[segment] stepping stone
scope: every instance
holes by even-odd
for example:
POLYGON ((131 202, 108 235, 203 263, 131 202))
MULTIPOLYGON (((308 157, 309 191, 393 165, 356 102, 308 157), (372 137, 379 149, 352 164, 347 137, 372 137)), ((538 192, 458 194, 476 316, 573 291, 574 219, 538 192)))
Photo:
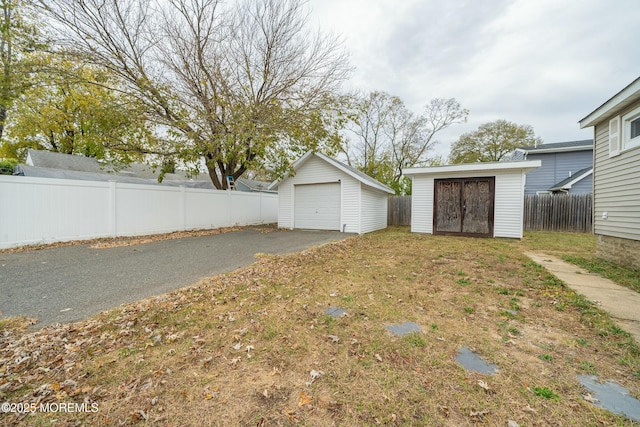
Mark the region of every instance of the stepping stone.
POLYGON ((337 318, 341 317, 347 313, 344 309, 337 307, 329 307, 323 312, 326 314, 335 318, 337 318))
POLYGON ((457 362, 465 368, 465 369, 483 374, 494 375, 496 374, 498 369, 497 365, 488 363, 486 362, 475 353, 463 346, 459 351, 456 357, 457 362))
POLYGON ((417 332, 421 332, 421 326, 414 322, 405 322, 405 323, 390 325, 386 326, 386 329, 392 333, 399 336, 403 336, 410 333, 417 332))
POLYGON ((593 393, 593 397, 599 401, 593 403, 597 406, 619 415, 623 415, 633 421, 640 421, 640 401, 632 396, 627 389, 614 382, 600 383, 595 375, 577 375, 581 384, 593 393))

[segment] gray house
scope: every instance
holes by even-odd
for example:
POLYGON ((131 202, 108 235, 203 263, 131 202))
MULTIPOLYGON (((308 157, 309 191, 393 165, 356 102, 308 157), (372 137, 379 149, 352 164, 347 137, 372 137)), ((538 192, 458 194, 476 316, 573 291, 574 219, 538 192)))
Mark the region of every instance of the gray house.
POLYGON ((525 195, 545 193, 556 193, 585 194, 592 193, 593 187, 592 183, 593 163, 593 139, 576 141, 542 144, 535 146, 517 148, 512 155, 512 161, 531 160, 540 160, 542 165, 539 169, 529 172, 526 177, 525 195))
POLYGON ((597 256, 619 264, 640 269, 640 78, 638 78, 580 121, 580 128, 594 127, 595 154, 594 159, 594 232, 597 237, 597 256))

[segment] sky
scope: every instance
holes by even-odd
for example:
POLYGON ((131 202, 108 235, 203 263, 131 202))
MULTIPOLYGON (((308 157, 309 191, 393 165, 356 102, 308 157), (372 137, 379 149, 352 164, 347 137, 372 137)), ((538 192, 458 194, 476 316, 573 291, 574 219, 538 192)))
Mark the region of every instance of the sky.
POLYGON ((419 114, 432 98, 454 98, 470 111, 467 123, 453 126, 440 135, 436 153, 445 157, 449 154, 451 144, 463 133, 476 130, 481 124, 500 119, 531 126, 544 143, 560 142, 593 138, 593 129, 580 129, 577 122, 640 76, 640 0, 309 0, 310 24, 341 36, 355 70, 344 88, 366 92, 383 91, 400 97, 411 110, 419 114))

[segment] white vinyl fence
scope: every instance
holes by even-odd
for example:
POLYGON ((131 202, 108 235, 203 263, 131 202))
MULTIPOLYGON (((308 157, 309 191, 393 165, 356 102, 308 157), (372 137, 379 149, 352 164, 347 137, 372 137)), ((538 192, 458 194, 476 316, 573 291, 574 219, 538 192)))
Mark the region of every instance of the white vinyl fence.
POLYGON ((186 230, 217 228, 238 225, 247 225, 277 222, 278 196, 274 194, 185 188, 111 182, 85 181, 0 175, 0 249, 24 245, 106 237, 144 235, 186 230))

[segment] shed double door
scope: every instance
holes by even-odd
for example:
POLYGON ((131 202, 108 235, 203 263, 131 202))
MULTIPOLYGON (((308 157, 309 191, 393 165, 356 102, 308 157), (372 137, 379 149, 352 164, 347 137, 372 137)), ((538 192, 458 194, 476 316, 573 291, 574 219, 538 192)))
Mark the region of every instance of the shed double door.
POLYGON ((434 234, 453 234, 483 237, 493 237, 495 188, 495 177, 476 178, 434 179, 434 209, 433 226, 434 234))

